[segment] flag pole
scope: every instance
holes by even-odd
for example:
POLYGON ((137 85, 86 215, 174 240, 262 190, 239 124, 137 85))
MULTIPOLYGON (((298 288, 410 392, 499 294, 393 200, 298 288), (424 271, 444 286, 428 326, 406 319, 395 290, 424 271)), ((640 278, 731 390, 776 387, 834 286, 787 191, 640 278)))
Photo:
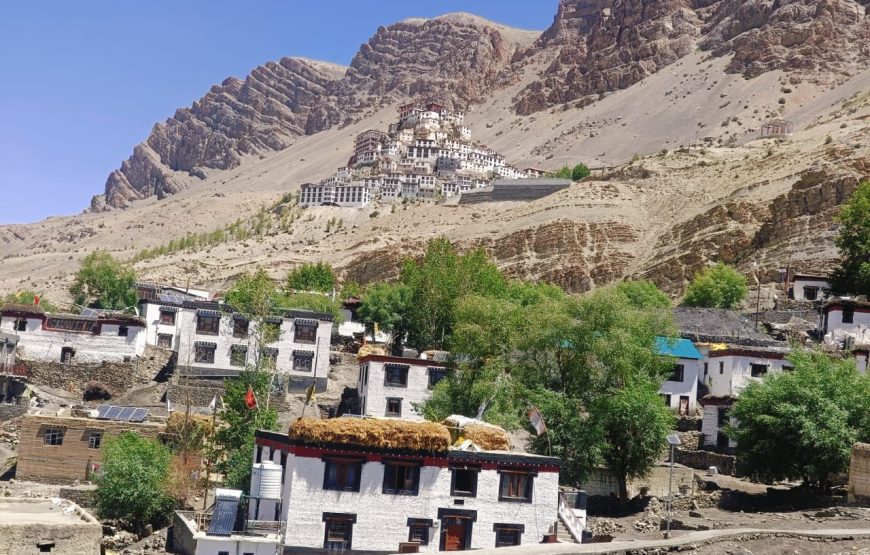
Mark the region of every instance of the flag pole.
POLYGON ((212 452, 207 459, 206 472, 206 477, 204 486, 203 505, 203 511, 205 511, 207 507, 207 499, 210 480, 210 471, 212 464, 212 459, 215 451, 214 449, 213 440, 215 432, 216 422, 216 412, 217 404, 215 395, 212 402, 212 425, 210 443, 212 448, 212 452))

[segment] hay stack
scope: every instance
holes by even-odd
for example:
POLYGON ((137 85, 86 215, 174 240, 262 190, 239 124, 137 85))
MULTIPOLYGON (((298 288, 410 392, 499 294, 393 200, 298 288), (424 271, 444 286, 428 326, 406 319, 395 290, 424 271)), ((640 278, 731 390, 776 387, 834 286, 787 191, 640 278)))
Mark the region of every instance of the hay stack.
POLYGON ((509 437, 505 431, 499 428, 478 424, 467 424, 461 430, 460 435, 465 439, 470 440, 483 450, 495 450, 510 451, 510 446, 509 437))
POLYGON ((438 423, 405 421, 393 419, 334 418, 325 420, 298 419, 289 426, 289 437, 315 444, 344 444, 381 449, 399 449, 430 452, 447 452, 451 443, 450 433, 446 427, 438 423))
POLYGON ((382 347, 370 344, 366 344, 361 346, 358 351, 357 355, 358 359, 368 355, 385 355, 386 351, 382 347))

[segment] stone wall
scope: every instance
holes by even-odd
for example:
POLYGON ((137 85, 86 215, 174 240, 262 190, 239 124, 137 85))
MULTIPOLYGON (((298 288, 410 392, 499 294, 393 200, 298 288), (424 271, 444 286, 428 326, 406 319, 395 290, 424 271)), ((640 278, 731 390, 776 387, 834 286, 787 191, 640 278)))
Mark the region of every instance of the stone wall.
MULTIPOLYGON (((670 473, 670 467, 666 465, 654 467, 645 477, 629 480, 627 487, 629 499, 641 495, 646 496, 663 497, 668 495, 668 488, 670 473)), ((616 478, 603 470, 596 470, 591 473, 589 478, 577 488, 585 491, 591 496, 618 496, 619 486, 616 478)), ((688 495, 694 491, 694 479, 695 473, 692 468, 678 467, 673 468, 673 491, 688 495)))
POLYGON ((735 470, 736 458, 731 455, 722 454, 701 450, 691 450, 679 448, 675 449, 674 462, 695 469, 706 470, 712 466, 716 466, 720 474, 735 475, 735 470))
POLYGON ((124 393, 134 385, 135 366, 137 361, 126 363, 106 363, 97 365, 53 362, 22 361, 29 369, 29 383, 56 388, 75 393, 82 393, 89 382, 97 382, 103 385, 113 396, 124 393))
POLYGON ((201 380, 175 377, 167 386, 166 393, 173 405, 187 405, 189 402, 191 406, 204 407, 208 406, 216 395, 219 397, 225 394, 224 380, 201 380))
POLYGON ((173 515, 173 521, 167 536, 167 550, 182 555, 195 555, 197 542, 193 537, 193 531, 189 522, 194 518, 194 513, 190 511, 176 511, 173 515))
POLYGON ((858 503, 866 503, 870 502, 870 444, 864 443, 857 443, 852 446, 849 474, 849 497, 850 501, 858 503))
POLYGON ((13 404, 0 404, 0 422, 2 422, 22 416, 28 411, 28 404, 21 404, 17 405, 13 404))
POLYGON ((70 500, 81 507, 92 508, 96 507, 96 486, 82 486, 80 487, 61 487, 59 491, 59 497, 70 500))

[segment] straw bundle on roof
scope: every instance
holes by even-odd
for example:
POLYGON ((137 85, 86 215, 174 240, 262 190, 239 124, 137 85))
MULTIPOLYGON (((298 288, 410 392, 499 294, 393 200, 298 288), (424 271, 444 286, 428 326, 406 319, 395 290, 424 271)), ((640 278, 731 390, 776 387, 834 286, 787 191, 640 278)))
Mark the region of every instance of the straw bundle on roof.
POLYGON ((461 430, 460 435, 465 439, 470 440, 483 450, 499 450, 510 451, 510 442, 507 433, 503 430, 499 428, 477 424, 467 424, 461 430))
POLYGON ((451 437, 447 428, 440 424, 429 422, 417 422, 388 419, 335 418, 326 420, 298 419, 290 425, 289 436, 309 443, 322 444, 345 444, 382 449, 401 449, 431 452, 447 452, 451 443, 451 437))

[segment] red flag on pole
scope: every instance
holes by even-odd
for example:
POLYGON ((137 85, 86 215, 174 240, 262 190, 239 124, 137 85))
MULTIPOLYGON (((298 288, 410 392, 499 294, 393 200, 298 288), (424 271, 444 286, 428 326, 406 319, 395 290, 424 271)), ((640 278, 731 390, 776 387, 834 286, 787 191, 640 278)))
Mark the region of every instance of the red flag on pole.
POLYGON ((246 406, 250 409, 254 409, 258 407, 257 399, 253 390, 249 384, 248 390, 245 396, 245 402, 246 406))

